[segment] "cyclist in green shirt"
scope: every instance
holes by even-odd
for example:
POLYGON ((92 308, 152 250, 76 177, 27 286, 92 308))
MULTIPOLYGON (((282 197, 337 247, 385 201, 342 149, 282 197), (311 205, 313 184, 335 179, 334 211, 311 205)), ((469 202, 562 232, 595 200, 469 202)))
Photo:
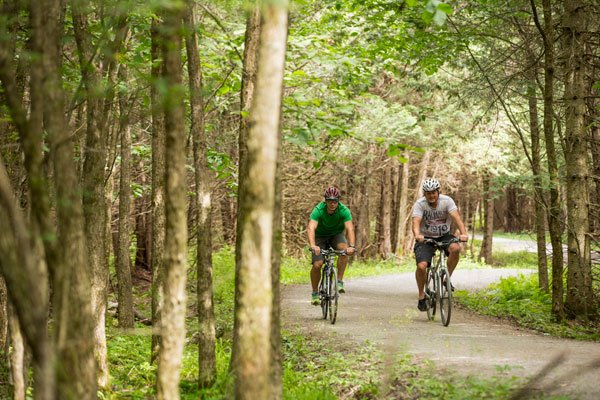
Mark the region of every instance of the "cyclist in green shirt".
POLYGON ((338 289, 339 293, 344 293, 343 276, 348 260, 348 256, 354 254, 355 250, 355 234, 350 209, 340 202, 340 191, 336 187, 332 186, 325 190, 324 194, 325 200, 313 208, 307 230, 309 245, 312 252, 312 267, 310 275, 312 286, 312 291, 311 304, 319 306, 318 288, 321 272, 321 268, 324 261, 321 252, 321 248, 327 248, 328 243, 333 248, 337 250, 346 250, 347 256, 339 256, 337 264, 338 272, 338 289), (346 230, 348 237, 348 241, 344 235, 344 230, 346 230))

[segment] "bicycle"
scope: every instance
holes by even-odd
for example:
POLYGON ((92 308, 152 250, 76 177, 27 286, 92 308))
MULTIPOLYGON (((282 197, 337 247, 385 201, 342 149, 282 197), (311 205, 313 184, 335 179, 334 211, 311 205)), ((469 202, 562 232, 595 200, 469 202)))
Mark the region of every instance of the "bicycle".
POLYGON ((321 279, 319 285, 319 294, 320 304, 322 309, 323 319, 327 319, 329 315, 330 323, 334 324, 336 320, 338 307, 338 298, 339 296, 337 282, 337 272, 334 263, 335 255, 346 255, 346 250, 334 250, 330 248, 328 249, 322 249, 321 253, 324 257, 324 261, 321 274, 321 279))
POLYGON ((423 243, 431 244, 434 248, 434 254, 431 262, 427 268, 427 277, 425 289, 425 296, 427 308, 427 315, 429 320, 434 320, 438 301, 440 306, 440 313, 443 325, 448 326, 450 322, 452 303, 452 286, 449 272, 446 266, 446 254, 443 250, 452 243, 461 242, 456 237, 446 242, 439 242, 434 239, 426 238, 423 243))

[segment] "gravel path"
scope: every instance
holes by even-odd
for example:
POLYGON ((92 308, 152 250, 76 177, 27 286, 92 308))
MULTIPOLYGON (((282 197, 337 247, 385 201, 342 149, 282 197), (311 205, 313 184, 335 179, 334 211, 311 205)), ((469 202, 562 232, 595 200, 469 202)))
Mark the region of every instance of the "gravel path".
MULTIPOLYGON (((341 295, 338 320, 334 326, 321 319, 321 309, 308 304, 311 290, 309 284, 284 287, 282 291, 283 321, 288 326, 300 325, 316 334, 334 335, 349 343, 363 343, 367 340, 383 348, 385 354, 407 353, 412 355, 413 360, 431 360, 461 375, 499 376, 498 367, 508 367, 508 376, 526 377, 535 375, 556 358, 562 355, 566 358, 544 378, 534 385, 535 392, 566 395, 586 400, 600 399, 600 344, 564 339, 559 339, 518 328, 498 319, 477 315, 466 310, 453 308, 449 327, 443 327, 438 316, 435 321, 427 321, 426 313, 419 312, 416 307, 417 295, 414 273, 397 274, 345 281, 347 293, 341 295), (595 362, 595 368, 588 367, 595 362)), ((503 269, 460 270, 460 264, 452 278, 457 290, 465 289, 472 290, 482 288, 504 276, 519 274, 528 271, 503 269)))

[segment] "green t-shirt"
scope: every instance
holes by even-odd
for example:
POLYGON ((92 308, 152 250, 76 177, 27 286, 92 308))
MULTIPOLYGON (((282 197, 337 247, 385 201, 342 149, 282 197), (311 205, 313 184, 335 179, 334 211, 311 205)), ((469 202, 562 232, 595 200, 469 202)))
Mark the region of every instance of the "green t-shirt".
POLYGON ((314 208, 310 216, 310 219, 318 222, 318 223, 315 233, 316 237, 327 237, 334 236, 344 231, 345 227, 345 222, 353 220, 349 209, 340 202, 333 215, 328 214, 325 201, 323 201, 314 208))

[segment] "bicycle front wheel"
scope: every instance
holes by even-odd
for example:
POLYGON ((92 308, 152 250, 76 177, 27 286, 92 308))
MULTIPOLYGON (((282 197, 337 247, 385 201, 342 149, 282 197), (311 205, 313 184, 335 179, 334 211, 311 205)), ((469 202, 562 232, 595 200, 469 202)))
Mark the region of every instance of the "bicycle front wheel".
POLYGON ((447 270, 442 270, 440 276, 441 280, 440 291, 440 311, 442 322, 444 326, 448 326, 450 320, 452 304, 452 294, 450 277, 447 270))
POLYGON ((330 268, 329 281, 329 315, 331 324, 334 324, 336 320, 338 307, 338 299, 337 274, 336 269, 332 267, 330 268))

